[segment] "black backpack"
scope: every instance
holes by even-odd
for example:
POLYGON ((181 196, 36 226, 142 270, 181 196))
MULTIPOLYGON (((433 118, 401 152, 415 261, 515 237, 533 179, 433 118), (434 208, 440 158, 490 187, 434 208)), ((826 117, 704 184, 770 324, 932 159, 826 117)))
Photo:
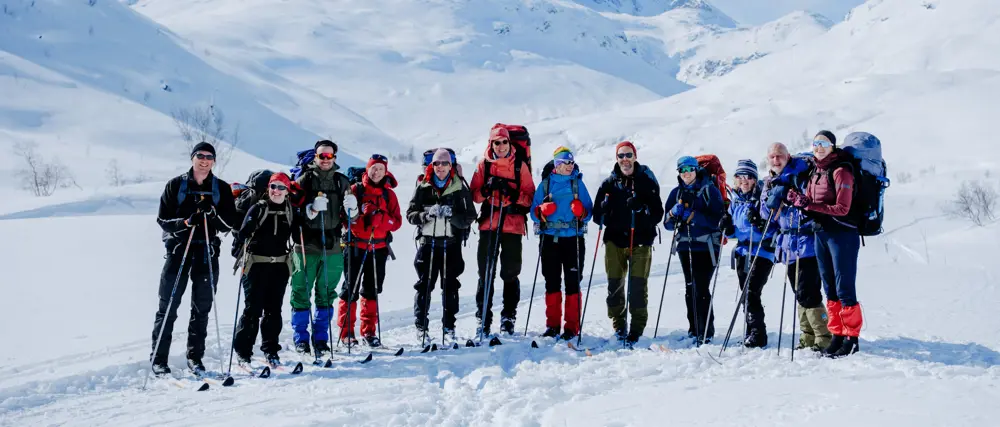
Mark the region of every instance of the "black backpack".
POLYGON ((252 171, 246 180, 246 185, 242 185, 234 182, 231 186, 235 197, 235 205, 238 216, 238 224, 242 224, 250 208, 256 203, 264 199, 267 194, 267 187, 270 179, 274 172, 266 169, 252 171))

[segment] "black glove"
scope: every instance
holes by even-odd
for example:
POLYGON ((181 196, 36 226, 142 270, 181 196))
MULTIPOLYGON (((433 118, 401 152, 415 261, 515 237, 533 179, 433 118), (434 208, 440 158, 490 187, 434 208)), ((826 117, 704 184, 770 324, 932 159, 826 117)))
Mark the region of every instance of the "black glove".
POLYGON ((684 191, 680 193, 678 202, 690 208, 694 206, 694 203, 696 199, 695 193, 690 191, 684 191))
POLYGON ((233 247, 231 253, 234 259, 238 259, 240 257, 242 250, 242 244, 237 243, 239 242, 234 241, 233 247))
POLYGON ((364 228, 366 229, 371 228, 374 214, 374 211, 373 213, 367 214, 362 215, 362 219, 364 228))
POLYGON ((728 212, 723 214, 722 221, 722 230, 724 234, 731 234, 735 232, 735 227, 732 216, 728 212))
POLYGON ((767 221, 761 217, 759 211, 754 209, 752 205, 748 212, 748 219, 750 223, 753 227, 759 231, 763 232, 765 227, 767 226, 767 221))
POLYGON ((516 202, 520 195, 518 189, 517 189, 505 184, 503 188, 502 193, 509 198, 512 202, 516 202))
POLYGON ((505 179, 497 177, 491 177, 485 185, 491 190, 503 190, 507 187, 509 187, 505 179))
POLYGON ((196 211, 187 218, 186 222, 189 227, 193 227, 202 224, 204 217, 205 219, 205 214, 200 211, 196 211))
POLYGON ((626 203, 629 209, 633 211, 639 211, 644 209, 645 205, 638 197, 633 195, 627 199, 626 203))

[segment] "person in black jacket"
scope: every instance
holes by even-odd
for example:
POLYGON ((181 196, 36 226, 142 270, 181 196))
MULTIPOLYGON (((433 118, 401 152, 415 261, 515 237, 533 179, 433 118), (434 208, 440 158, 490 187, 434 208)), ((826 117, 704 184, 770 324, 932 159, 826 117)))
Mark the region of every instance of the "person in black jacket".
POLYGON ((189 275, 192 282, 192 311, 188 329, 187 362, 189 368, 196 371, 204 371, 203 359, 208 320, 219 276, 218 257, 221 241, 216 234, 232 230, 236 216, 235 203, 228 183, 214 176, 212 169, 215 163, 215 148, 210 144, 201 141, 191 152, 192 166, 188 172, 172 179, 167 183, 161 196, 157 221, 162 230, 166 253, 158 293, 159 303, 154 322, 151 359, 154 373, 161 376, 170 372, 167 362, 173 326, 189 275))
POLYGON ((234 338, 233 346, 240 364, 249 364, 259 329, 261 333, 261 350, 270 364, 275 365, 280 363, 278 353, 282 348, 278 341, 282 326, 282 306, 292 264, 289 254, 291 233, 297 223, 287 196, 291 182, 289 176, 280 172, 272 175, 269 181, 267 196, 250 207, 239 231, 233 241, 233 256, 242 262, 241 284, 244 290, 245 304, 234 338))
POLYGON ((651 170, 637 162, 637 152, 632 142, 624 141, 616 145, 617 162, 610 176, 603 181, 594 199, 593 222, 605 226, 603 240, 606 246, 605 265, 608 278, 608 315, 612 320, 616 338, 628 346, 634 345, 642 335, 648 319, 648 288, 647 283, 651 265, 652 245, 656 236, 656 229, 664 214, 658 181, 651 170), (626 329, 626 304, 632 317, 630 326, 626 329), (624 281, 628 283, 628 296, 626 301, 624 281), (629 271, 627 282, 622 280, 629 271))
POLYGON ((434 153, 431 163, 418 183, 406 212, 407 220, 418 227, 420 244, 414 264, 419 279, 415 284, 414 312, 417 337, 423 342, 427 337, 428 313, 432 290, 440 273, 442 278, 443 332, 443 345, 450 345, 455 339, 455 323, 459 305, 460 276, 464 271, 465 265, 461 249, 462 237, 468 235, 470 227, 477 217, 470 188, 456 170, 449 150, 439 149, 434 153))

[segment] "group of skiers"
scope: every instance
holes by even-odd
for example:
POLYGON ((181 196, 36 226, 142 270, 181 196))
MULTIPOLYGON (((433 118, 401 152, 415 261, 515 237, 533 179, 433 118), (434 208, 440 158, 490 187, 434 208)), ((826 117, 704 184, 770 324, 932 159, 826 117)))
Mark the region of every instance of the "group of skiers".
MULTIPOLYGON (((731 268, 736 269, 746 324, 743 346, 766 347, 767 335, 761 293, 775 263, 784 263, 796 297, 801 335, 798 346, 834 357, 856 353, 863 316, 854 289, 861 235, 851 207, 856 173, 831 132, 821 131, 814 137, 811 154, 793 156, 781 142, 770 145, 767 154, 767 175, 761 179, 754 161, 739 159, 730 188, 716 156, 682 157, 677 161, 677 184, 663 201, 658 180, 650 168, 639 163, 637 147, 627 140, 615 145, 615 165, 592 199, 570 148, 558 147, 535 185, 524 127, 498 124, 491 129, 487 149, 467 182, 452 150, 443 148, 425 152, 425 172, 419 177, 404 218, 417 227, 419 248, 413 264, 417 274, 413 311, 418 340, 429 340, 428 313, 435 284, 440 280, 443 310, 441 344, 454 343, 461 274, 466 270, 461 248, 474 223, 478 223, 477 336, 491 336, 496 270, 503 285, 499 330, 513 335, 521 289, 522 243, 530 218, 539 237, 539 260, 544 281, 546 336, 570 341, 581 333, 581 287, 587 222, 596 223, 605 248, 604 268, 608 279, 606 304, 616 340, 630 348, 643 334, 648 322, 648 284, 654 244, 660 226, 672 234, 671 255, 679 256, 685 282, 688 335, 697 346, 711 341, 715 333, 712 294, 726 239, 736 240, 731 268)), ((283 297, 290 276, 293 339, 297 353, 329 354, 335 320, 340 344, 357 345, 354 323, 360 317, 360 335, 368 347, 380 347, 378 295, 382 292, 392 233, 400 229, 404 217, 394 190, 398 185, 385 156, 373 154, 357 180, 338 170, 336 143, 322 139, 292 174, 270 173, 265 192, 254 196, 248 209, 240 208, 229 184, 213 175, 215 148, 202 142, 191 151, 192 169, 167 183, 161 198, 158 218, 167 252, 159 286, 159 304, 153 330, 153 371, 166 374, 171 331, 189 276, 193 287, 187 356, 189 369, 203 371, 206 331, 219 274, 220 232, 234 232, 232 255, 237 259, 245 305, 234 332, 232 349, 240 363, 249 363, 258 332, 267 362, 278 363, 283 297)), ((847 139, 875 138, 869 134, 853 133, 847 139)))

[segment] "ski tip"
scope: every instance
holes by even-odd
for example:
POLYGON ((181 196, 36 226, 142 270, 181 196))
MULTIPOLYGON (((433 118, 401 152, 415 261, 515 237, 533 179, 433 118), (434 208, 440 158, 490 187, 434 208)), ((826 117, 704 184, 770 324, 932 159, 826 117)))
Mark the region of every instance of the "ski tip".
POLYGON ((302 362, 298 362, 291 372, 293 374, 298 374, 302 372, 304 368, 302 362))
POLYGON ((427 345, 419 352, 422 353, 426 353, 430 351, 431 349, 431 345, 427 345))
POLYGON ((502 345, 502 343, 499 338, 494 336, 490 341, 489 344, 490 348, 491 347, 498 345, 502 345))
POLYGON ((396 356, 401 356, 403 353, 405 348, 401 347, 393 354, 396 356))
POLYGON ((205 391, 209 390, 210 387, 208 383, 207 382, 203 382, 201 386, 196 390, 199 391, 205 391))
POLYGON ((531 348, 539 348, 539 347, 536 341, 532 341, 531 344, 531 348))
POLYGON ((223 386, 228 387, 234 385, 234 378, 230 376, 229 376, 225 378, 222 383, 223 386))
POLYGON ((458 344, 459 343, 452 343, 451 349, 456 350, 460 348, 458 344))
POLYGON ((476 345, 474 341, 470 339, 468 341, 467 339, 465 346, 468 347, 475 347, 476 345))
POLYGON ((588 348, 586 351, 585 349, 585 354, 589 357, 591 357, 593 355, 591 351, 588 348))
POLYGON ((366 358, 365 358, 362 360, 358 363, 365 364, 372 361, 373 359, 373 354, 371 353, 369 353, 366 358))
POLYGON ((261 372, 258 376, 258 378, 269 378, 271 373, 271 371, 269 367, 268 366, 264 366, 261 372))
POLYGON ((324 368, 331 368, 333 365, 332 359, 327 359, 325 363, 323 365, 324 368))
POLYGON ((430 350, 433 351, 437 351, 438 349, 438 345, 437 347, 436 343, 432 343, 431 346, 430 350))

